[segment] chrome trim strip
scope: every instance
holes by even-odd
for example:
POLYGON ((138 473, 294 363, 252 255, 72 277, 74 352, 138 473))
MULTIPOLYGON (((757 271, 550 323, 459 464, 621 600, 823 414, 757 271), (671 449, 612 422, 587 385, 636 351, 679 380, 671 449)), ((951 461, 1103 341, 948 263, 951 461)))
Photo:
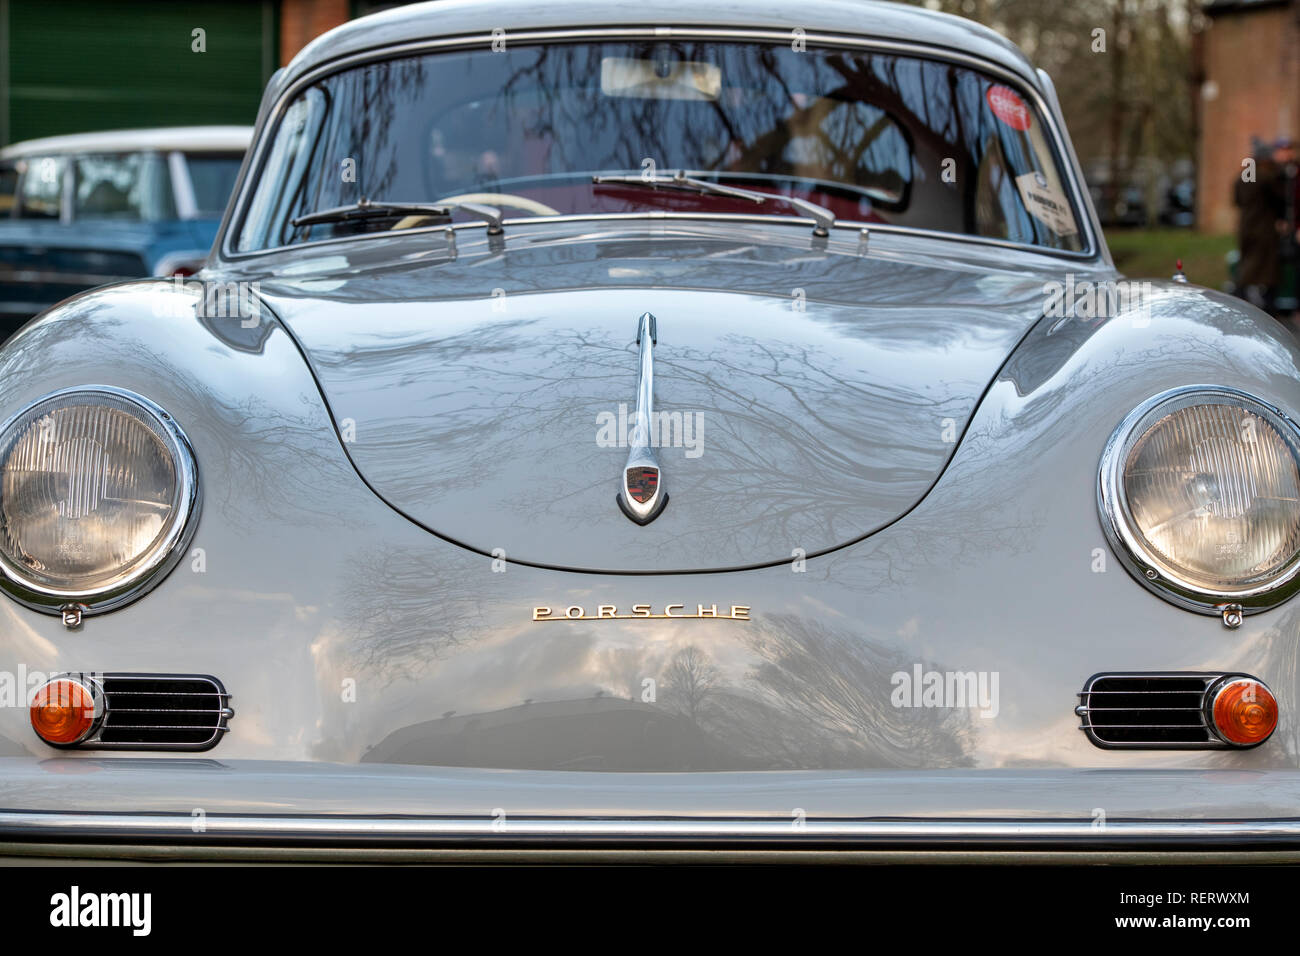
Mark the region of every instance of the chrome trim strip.
POLYGON ((1300 819, 1214 820, 1109 820, 1100 828, 1091 820, 942 819, 928 820, 805 819, 796 827, 789 818, 563 818, 459 816, 430 817, 205 815, 203 832, 195 833, 191 812, 164 814, 68 813, 13 810, 0 812, 0 837, 30 840, 171 840, 189 844, 242 839, 266 842, 416 843, 441 841, 480 844, 561 844, 570 847, 631 843, 835 845, 1066 845, 1097 850, 1136 845, 1187 847, 1221 846, 1236 849, 1258 843, 1300 845, 1300 819))
POLYGON ((1135 429, 1154 411, 1165 404, 1194 395, 1202 395, 1209 399, 1223 399, 1257 413, 1272 425, 1300 452, 1300 427, 1280 409, 1242 390, 1227 386, 1200 384, 1169 389, 1144 401, 1125 417, 1109 438, 1101 457, 1097 485, 1097 501, 1100 521, 1111 548, 1131 575, 1150 590, 1179 607, 1207 615, 1222 616, 1226 604, 1238 604, 1244 613, 1265 611, 1280 605, 1300 591, 1300 553, 1273 580, 1247 588, 1225 591, 1200 589, 1182 579, 1147 549, 1129 523, 1126 495, 1122 478, 1124 461, 1131 439, 1136 439, 1135 429))
POLYGON ((655 316, 648 312, 639 317, 636 341, 639 347, 639 375, 634 428, 629 440, 629 453, 620 481, 619 502, 626 515, 635 522, 644 525, 655 519, 666 504, 668 497, 664 490, 664 477, 654 448, 652 431, 654 371, 653 351, 657 341, 657 322, 655 316), (653 470, 655 486, 649 497, 642 502, 633 495, 630 483, 632 472, 643 470, 653 470))
POLYGON ((229 843, 188 846, 147 843, 54 844, 35 842, 0 842, 0 866, 25 864, 32 860, 61 860, 67 865, 87 865, 104 861, 142 863, 362 863, 481 864, 550 863, 590 865, 612 863, 658 864, 662 863, 825 864, 928 864, 1035 865, 1086 864, 1263 864, 1300 862, 1300 849, 1259 847, 1198 849, 1190 848, 1053 849, 1032 847, 970 848, 958 845, 935 849, 919 847, 901 849, 857 846, 789 847, 770 845, 721 847, 713 846, 592 847, 580 848, 535 846, 503 847, 484 846, 426 847, 306 846, 280 847, 267 844, 244 846, 229 843))
POLYGON ((115 386, 85 385, 57 390, 27 404, 0 426, 0 449, 16 422, 34 408, 48 401, 71 396, 86 396, 92 400, 96 394, 109 395, 135 406, 143 417, 150 420, 169 438, 179 486, 178 513, 167 533, 149 552, 137 568, 124 578, 90 590, 56 589, 28 579, 21 569, 0 552, 0 589, 21 604, 44 613, 60 615, 65 604, 81 605, 82 613, 88 615, 107 612, 137 599, 161 582, 184 555, 196 529, 201 507, 201 496, 196 459, 190 442, 178 423, 158 405, 138 394, 115 386))
MULTIPOLYGON (((1083 189, 1052 108, 1030 78, 985 58, 943 47, 907 42, 816 32, 804 35, 807 44, 893 53, 961 64, 1012 84, 1021 94, 1028 94, 1049 133, 1058 166, 1067 179, 1073 206, 1086 241, 1084 249, 1076 252, 960 234, 967 240, 1074 259, 1093 260, 1102 254, 1083 189)), ((329 75, 361 64, 415 54, 482 47, 491 49, 495 38, 489 33, 408 42, 352 54, 321 64, 298 77, 282 91, 263 121, 243 168, 213 250, 221 261, 234 261, 302 247, 307 243, 242 252, 232 249, 232 240, 242 228, 248 209, 247 194, 252 184, 260 180, 263 162, 284 110, 299 91, 329 75)), ((619 27, 521 31, 510 35, 510 43, 553 42, 609 39, 661 39, 665 37, 700 39, 746 40, 788 43, 790 32, 773 29, 753 29, 657 26, 638 28, 619 27)), ((955 238, 958 234, 894 226, 914 234, 942 238, 955 238)), ((878 224, 836 223, 841 226, 881 228, 878 224)), ((558 219, 590 219, 604 216, 571 216, 558 219)), ((770 221, 769 217, 752 217, 758 221, 770 221)))
MULTIPOLYGON (((792 216, 696 211, 645 210, 632 212, 577 214, 508 218, 502 219, 502 225, 508 227, 592 222, 662 220, 713 223, 741 223, 807 227, 811 220, 792 216)), ((852 233, 851 248, 859 255, 861 230, 869 229, 872 235, 891 234, 942 242, 948 241, 1009 250, 1028 255, 1039 255, 1092 261, 1095 257, 1087 254, 1014 243, 1006 240, 854 220, 836 220, 834 230, 852 233)), ((415 227, 398 231, 331 237, 293 245, 272 247, 254 252, 234 254, 222 260, 237 262, 265 255, 375 239, 438 234, 487 228, 484 223, 467 222, 432 226, 415 227)))

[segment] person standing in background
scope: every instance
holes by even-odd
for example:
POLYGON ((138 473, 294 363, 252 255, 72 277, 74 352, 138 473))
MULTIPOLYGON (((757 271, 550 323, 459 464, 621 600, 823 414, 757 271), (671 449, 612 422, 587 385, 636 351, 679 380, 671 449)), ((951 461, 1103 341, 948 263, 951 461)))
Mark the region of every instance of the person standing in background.
POLYGON ((1243 175, 1234 183, 1234 202, 1238 209, 1238 247, 1240 251, 1237 280, 1238 295, 1260 308, 1271 312, 1279 276, 1280 252, 1277 229, 1281 211, 1279 205, 1280 194, 1279 170, 1267 145, 1254 140, 1255 169, 1253 179, 1243 175))
POLYGON ((1276 226, 1279 243, 1278 285, 1274 292, 1272 303, 1274 312, 1279 318, 1291 318, 1300 304, 1297 300, 1300 271, 1297 267, 1300 247, 1300 225, 1297 221, 1297 213, 1300 208, 1300 172, 1294 142, 1284 136, 1275 143, 1273 159, 1276 166, 1275 199, 1278 215, 1276 226))

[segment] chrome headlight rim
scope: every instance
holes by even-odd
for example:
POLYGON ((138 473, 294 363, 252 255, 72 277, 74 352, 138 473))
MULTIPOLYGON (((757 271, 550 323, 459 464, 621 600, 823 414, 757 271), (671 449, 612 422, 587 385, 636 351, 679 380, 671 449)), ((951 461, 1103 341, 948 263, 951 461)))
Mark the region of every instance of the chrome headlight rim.
POLYGON ((1102 526, 1111 548, 1131 574, 1150 590, 1181 608, 1218 617, 1230 606, 1240 606, 1245 613, 1264 611, 1280 605, 1300 591, 1300 552, 1269 580, 1243 588, 1209 589, 1189 582, 1148 548, 1133 527, 1122 474, 1129 451, 1150 425, 1159 420, 1157 413, 1164 407, 1190 399, 1206 399, 1202 402, 1188 402, 1180 407, 1196 404, 1227 404, 1256 414, 1278 432, 1300 456, 1300 427, 1286 412, 1250 393, 1231 386, 1202 384, 1177 387, 1158 393, 1135 407, 1113 432, 1104 449, 1099 470, 1098 507, 1102 526))
POLYGON ((90 384, 60 389, 29 402, 0 426, 0 449, 18 424, 43 406, 74 398, 83 398, 92 405, 97 397, 108 397, 127 404, 143 419, 153 424, 168 443, 176 471, 178 513, 165 534, 153 543, 128 574, 98 587, 60 588, 35 580, 0 550, 0 590, 22 605, 44 613, 60 616, 67 608, 75 608, 83 615, 99 614, 116 609, 134 601, 159 584, 183 557, 196 530, 201 508, 201 494, 197 464, 192 445, 182 428, 161 406, 136 392, 115 386, 90 384))

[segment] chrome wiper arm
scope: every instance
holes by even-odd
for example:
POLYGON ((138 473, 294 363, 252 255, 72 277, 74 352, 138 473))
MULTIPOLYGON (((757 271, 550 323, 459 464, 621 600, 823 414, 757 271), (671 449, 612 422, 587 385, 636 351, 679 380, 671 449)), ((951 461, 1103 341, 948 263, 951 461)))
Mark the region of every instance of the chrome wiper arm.
POLYGON ((364 198, 357 203, 320 210, 302 215, 291 220, 291 225, 296 228, 317 224, 334 223, 399 216, 422 215, 437 218, 450 218, 452 210, 444 206, 428 204, 374 202, 364 198))
POLYGON ((800 198, 730 186, 689 176, 682 169, 669 173, 649 175, 635 174, 595 175, 591 181, 596 184, 614 184, 682 189, 701 193, 747 199, 761 204, 769 200, 776 200, 795 207, 815 221, 814 235, 824 237, 829 235, 829 230, 835 226, 835 217, 832 211, 823 206, 800 198))
POLYGON ((618 184, 681 189, 689 191, 746 199, 758 203, 766 201, 767 195, 760 192, 733 187, 688 176, 681 169, 669 174, 655 174, 651 176, 634 174, 594 175, 591 181, 596 184, 618 184))
POLYGON ((431 204, 373 201, 363 198, 356 203, 312 212, 291 220, 291 225, 295 228, 317 224, 334 223, 400 216, 426 216, 432 218, 450 219, 453 212, 462 211, 488 223, 488 235, 497 235, 503 232, 503 216, 499 208, 477 203, 467 202, 431 204))
POLYGON ((806 214, 815 221, 814 235, 820 237, 829 236, 830 229, 834 227, 836 222, 834 213, 826 207, 798 197, 793 197, 780 194, 769 194, 772 198, 793 206, 806 214))

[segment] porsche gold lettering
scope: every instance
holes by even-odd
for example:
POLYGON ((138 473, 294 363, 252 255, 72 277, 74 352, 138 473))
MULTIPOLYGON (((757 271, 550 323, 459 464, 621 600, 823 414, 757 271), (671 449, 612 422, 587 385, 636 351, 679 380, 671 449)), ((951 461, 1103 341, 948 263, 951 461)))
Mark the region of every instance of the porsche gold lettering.
POLYGON ((685 611, 690 606, 680 602, 662 605, 634 604, 621 609, 618 605, 599 604, 592 614, 582 605, 553 608, 549 606, 533 606, 532 621, 560 621, 682 619, 750 620, 750 607, 742 605, 725 605, 696 603, 694 613, 685 611))

